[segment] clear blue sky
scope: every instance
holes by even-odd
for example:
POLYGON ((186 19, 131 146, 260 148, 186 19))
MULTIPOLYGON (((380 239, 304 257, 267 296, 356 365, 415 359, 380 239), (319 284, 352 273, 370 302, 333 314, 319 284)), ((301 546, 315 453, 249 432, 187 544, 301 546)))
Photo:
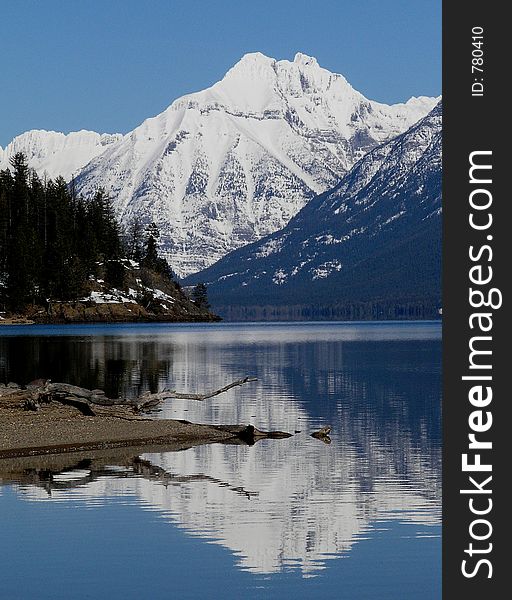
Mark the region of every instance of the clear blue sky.
POLYGON ((205 88, 218 80, 246 52, 259 51, 278 59, 292 59, 297 50, 315 56, 323 67, 344 74, 354 87, 370 98, 385 102, 403 101, 412 95, 439 95, 441 91, 441 0, 26 0, 0 0, 0 145, 5 146, 13 136, 32 128, 50 129, 67 132, 84 128, 102 132, 128 132, 146 118, 159 113, 178 96, 205 88))

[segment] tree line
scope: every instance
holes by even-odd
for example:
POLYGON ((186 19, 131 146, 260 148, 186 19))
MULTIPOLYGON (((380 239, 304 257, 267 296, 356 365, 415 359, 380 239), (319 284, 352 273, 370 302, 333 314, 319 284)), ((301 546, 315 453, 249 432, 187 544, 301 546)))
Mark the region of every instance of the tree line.
POLYGON ((430 319, 434 320, 442 318, 438 301, 430 299, 395 301, 391 300, 371 301, 337 302, 333 300, 331 304, 326 303, 296 304, 262 304, 244 305, 228 304, 222 305, 220 299, 216 305, 217 312, 223 317, 231 321, 284 321, 289 320, 298 321, 321 320, 357 321, 372 320, 419 320, 430 319))
POLYGON ((75 194, 73 185, 69 186, 63 178, 42 179, 29 167, 24 153, 18 153, 10 159, 11 169, 0 170, 0 302, 4 310, 20 311, 28 304, 47 306, 53 301, 74 301, 87 294, 87 285, 91 277, 96 277, 101 273, 107 284, 122 290, 126 271, 122 260, 128 258, 139 262, 141 266, 173 279, 173 273, 166 260, 158 256, 158 227, 153 223, 148 226, 135 218, 123 232, 115 217, 110 198, 103 189, 99 189, 92 197, 85 199, 75 194))

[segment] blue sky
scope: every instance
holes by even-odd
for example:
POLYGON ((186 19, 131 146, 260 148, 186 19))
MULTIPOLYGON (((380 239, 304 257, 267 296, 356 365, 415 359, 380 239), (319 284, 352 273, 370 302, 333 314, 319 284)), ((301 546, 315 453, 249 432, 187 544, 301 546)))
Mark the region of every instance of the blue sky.
POLYGON ((64 131, 87 129, 103 132, 128 132, 146 118, 159 113, 180 95, 205 88, 218 80, 246 52, 259 51, 278 59, 292 59, 297 50, 315 56, 323 67, 343 74, 354 87, 370 98, 384 102, 404 101, 412 95, 439 95, 441 91, 441 0, 206 0, 0 0, 0 145, 5 146, 17 133, 36 128, 64 131))

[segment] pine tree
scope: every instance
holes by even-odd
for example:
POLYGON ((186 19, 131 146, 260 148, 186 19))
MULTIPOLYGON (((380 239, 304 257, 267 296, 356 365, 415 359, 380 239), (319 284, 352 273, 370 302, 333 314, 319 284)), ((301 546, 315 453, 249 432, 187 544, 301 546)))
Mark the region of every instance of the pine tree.
POLYGON ((126 230, 124 238, 126 251, 128 258, 138 262, 140 262, 144 255, 144 227, 142 219, 136 216, 131 219, 126 230))
POLYGON ((44 298, 50 301, 54 299, 67 300, 75 300, 83 293, 86 276, 86 270, 80 255, 79 246, 82 242, 76 228, 76 208, 66 183, 63 178, 57 178, 55 182, 47 182, 44 204, 44 231, 42 243, 43 250, 42 273, 42 283, 41 287, 44 292, 44 298))
POLYGON ((151 269, 156 269, 159 262, 158 250, 158 240, 160 236, 159 230, 156 224, 153 222, 146 227, 143 261, 144 266, 151 269))
POLYGON ((160 236, 159 230, 156 224, 153 222, 145 229, 145 240, 142 260, 141 265, 146 268, 154 271, 169 278, 178 289, 180 287, 170 266, 166 260, 158 255, 158 240, 160 236))
POLYGON ((192 291, 192 299, 194 303, 197 307, 201 309, 207 310, 211 307, 208 301, 207 288, 206 284, 201 282, 194 287, 192 291))
POLYGON ((36 254, 36 239, 30 207, 29 171, 27 161, 22 153, 17 153, 12 157, 10 162, 13 170, 13 182, 9 203, 9 224, 6 243, 5 270, 5 290, 11 306, 23 306, 31 300, 34 300, 37 289, 36 282, 36 274, 34 261, 36 254))
POLYGON ((6 283, 6 263, 10 237, 11 220, 11 210, 12 190, 14 182, 9 169, 0 172, 0 282, 3 288, 6 283))

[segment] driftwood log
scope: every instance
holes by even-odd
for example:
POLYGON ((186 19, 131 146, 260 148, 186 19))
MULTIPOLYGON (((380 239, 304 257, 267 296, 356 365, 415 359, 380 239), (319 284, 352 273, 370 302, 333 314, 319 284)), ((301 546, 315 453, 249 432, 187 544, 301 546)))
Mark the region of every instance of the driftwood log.
POLYGON ((166 389, 156 393, 147 392, 136 398, 108 398, 103 390, 95 389, 91 390, 65 383, 54 383, 49 380, 38 380, 30 383, 24 388, 14 383, 10 383, 6 386, 0 386, 0 397, 7 397, 18 400, 25 410, 32 410, 37 411, 42 405, 55 402, 76 407, 84 415, 92 416, 109 414, 105 409, 127 408, 138 414, 150 411, 166 400, 171 398, 203 401, 216 396, 233 388, 257 380, 253 377, 245 377, 216 390, 204 394, 181 393, 174 390, 166 389))

